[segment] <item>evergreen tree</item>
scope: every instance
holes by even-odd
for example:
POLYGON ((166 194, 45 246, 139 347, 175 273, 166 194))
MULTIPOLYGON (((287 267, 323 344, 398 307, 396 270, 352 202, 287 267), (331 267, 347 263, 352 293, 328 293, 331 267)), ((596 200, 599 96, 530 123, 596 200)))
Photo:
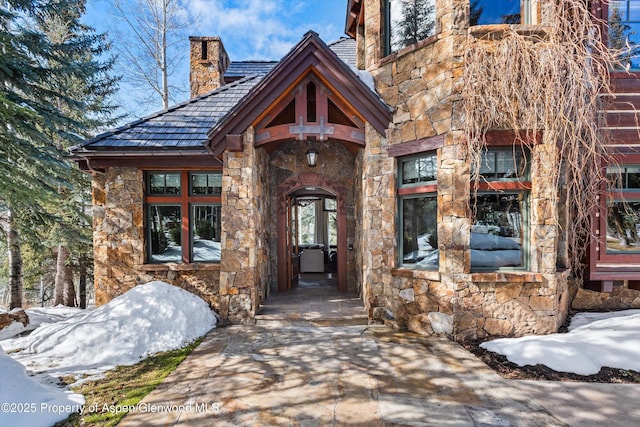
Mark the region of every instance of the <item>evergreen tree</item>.
MULTIPOLYGON (((116 80, 110 76, 112 61, 98 60, 108 47, 102 35, 97 35, 89 28, 80 24, 79 19, 84 9, 84 1, 60 0, 9 0, 0 10, 0 80, 0 177, 0 214, 12 221, 5 221, 10 231, 15 224, 15 231, 41 247, 44 230, 52 229, 54 223, 67 230, 71 224, 63 219, 73 217, 62 209, 78 180, 74 178, 75 170, 62 156, 64 149, 84 139, 111 114, 112 109, 105 102, 114 90, 116 80)), ((21 275, 20 266, 11 265, 12 290, 22 285, 13 277, 21 275)), ((12 306, 22 303, 17 300, 10 302, 12 306)), ((20 247, 13 244, 10 248, 20 247)))
POLYGON ((392 42, 394 52, 402 48, 402 47, 411 45, 430 36, 434 33, 435 25, 434 14, 435 16, 435 3, 431 0, 401 0, 402 15, 396 25, 395 31, 391 30, 397 35, 392 42))
POLYGON ((475 26, 479 24, 480 18, 484 10, 483 6, 479 6, 479 0, 472 0, 470 3, 470 8, 469 25, 471 26, 475 26))
POLYGON ((622 22, 622 16, 621 12, 618 8, 614 7, 609 14, 608 41, 608 45, 616 54, 619 61, 618 65, 620 69, 628 68, 631 64, 631 59, 636 49, 635 43, 629 39, 636 33, 631 31, 631 27, 627 24, 622 22))

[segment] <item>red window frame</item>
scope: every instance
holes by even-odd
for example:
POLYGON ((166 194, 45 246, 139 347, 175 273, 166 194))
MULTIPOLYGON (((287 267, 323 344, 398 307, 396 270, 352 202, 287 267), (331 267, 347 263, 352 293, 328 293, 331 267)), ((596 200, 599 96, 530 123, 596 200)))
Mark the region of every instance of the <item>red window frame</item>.
POLYGON ((191 204, 221 204, 221 196, 196 196, 190 195, 191 184, 189 178, 190 173, 216 173, 222 171, 219 169, 172 169, 164 168, 162 169, 144 170, 145 192, 145 211, 144 215, 145 221, 145 248, 147 263, 150 263, 148 235, 147 206, 154 204, 180 205, 181 209, 181 235, 182 257, 182 263, 187 264, 193 263, 191 257, 190 208, 191 204), (180 195, 173 196, 155 195, 149 195, 147 175, 154 173, 164 173, 162 172, 171 173, 180 172, 181 179, 180 190, 180 195))
MULTIPOLYGON (((619 254, 607 253, 607 246, 606 242, 607 230, 607 220, 608 216, 607 207, 608 202, 612 201, 635 200, 640 200, 640 189, 636 190, 611 190, 607 188, 607 182, 602 182, 602 194, 599 198, 598 207, 593 223, 592 228, 597 238, 596 249, 592 251, 590 256, 593 265, 597 267, 608 267, 614 264, 633 264, 621 267, 633 268, 635 270, 640 270, 640 253, 630 254, 619 254)), ((640 165, 640 154, 616 155, 616 160, 619 166, 630 165, 640 165)), ((603 173, 607 170, 605 166, 603 173)))

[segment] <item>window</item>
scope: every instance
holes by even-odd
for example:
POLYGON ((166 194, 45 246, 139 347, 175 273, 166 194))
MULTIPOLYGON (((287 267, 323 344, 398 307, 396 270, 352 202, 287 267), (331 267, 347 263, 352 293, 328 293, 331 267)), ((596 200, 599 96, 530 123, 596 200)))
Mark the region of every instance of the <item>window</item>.
POLYGON ((216 196, 221 196, 222 178, 221 173, 190 173, 191 183, 191 188, 190 195, 195 196, 201 196, 205 195, 216 196))
POLYGON ((607 204, 607 220, 606 249, 607 254, 640 254, 640 241, 639 237, 640 231, 640 201, 622 201, 610 200, 607 204))
POLYGON ((146 191, 146 226, 148 263, 187 262, 220 262, 221 209, 220 203, 221 185, 221 173, 206 171, 154 172, 145 173, 146 191))
POLYGON ((316 225, 317 203, 321 200, 316 197, 297 198, 298 210, 297 208, 298 216, 298 240, 299 244, 304 245, 315 244, 317 241, 316 231, 317 227, 316 225))
POLYGON ((609 47, 617 53, 621 62, 621 66, 627 69, 640 70, 640 62, 638 42, 640 42, 640 0, 610 0, 608 4, 608 41, 609 47))
POLYGON ((405 267, 431 269, 438 269, 437 206, 437 156, 434 152, 400 159, 398 167, 399 183, 398 189, 399 203, 399 249, 399 264, 405 267))
POLYGON ((391 54, 435 34, 435 0, 386 0, 385 3, 385 54, 391 54))
POLYGON ((334 198, 324 198, 324 210, 326 214, 327 218, 327 228, 328 226, 327 234, 329 241, 329 246, 337 246, 338 241, 337 237, 337 200, 334 198))
POLYGON ((489 149, 483 156, 480 168, 481 178, 477 192, 471 196, 470 204, 473 211, 470 241, 471 269, 496 269, 504 267, 527 267, 525 254, 528 249, 528 191, 530 187, 527 157, 522 149, 489 149))
POLYGON ((608 166, 607 171, 608 180, 612 184, 606 202, 606 255, 640 254, 640 165, 620 165, 618 166, 608 166))
POLYGON ((530 4, 532 0, 470 0, 470 25, 507 24, 532 24, 532 17, 530 4))

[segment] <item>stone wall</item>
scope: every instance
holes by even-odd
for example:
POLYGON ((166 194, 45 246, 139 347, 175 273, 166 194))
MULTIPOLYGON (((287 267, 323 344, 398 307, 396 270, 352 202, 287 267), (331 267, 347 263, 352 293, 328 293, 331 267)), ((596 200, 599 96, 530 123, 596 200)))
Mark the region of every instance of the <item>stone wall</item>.
POLYGON ((492 335, 515 336, 555 332, 566 318, 569 302, 567 272, 557 272, 558 251, 563 239, 556 220, 563 212, 558 208, 555 182, 550 182, 546 168, 554 167, 555 141, 544 141, 532 152, 530 207, 530 255, 528 270, 496 273, 471 273, 469 242, 471 225, 469 199, 471 193, 469 163, 467 159, 461 94, 464 89, 463 74, 470 2, 462 0, 445 0, 436 2, 436 34, 387 57, 383 56, 382 0, 365 0, 365 26, 362 41, 365 67, 374 75, 377 91, 388 104, 395 107, 393 120, 385 139, 381 140, 372 132, 367 132, 367 146, 362 157, 363 215, 361 239, 363 243, 362 273, 366 299, 372 318, 425 334, 444 334, 458 340, 492 335), (437 135, 444 139, 438 149, 438 246, 440 257, 438 271, 425 271, 393 267, 398 265, 396 241, 395 159, 388 157, 388 148, 414 141, 426 141, 437 135))
POLYGON ((451 128, 454 43, 460 42, 460 37, 454 37, 452 30, 453 9, 444 2, 437 2, 436 19, 436 34, 430 37, 389 56, 382 57, 382 21, 381 17, 370 16, 369 11, 380 9, 373 4, 383 2, 377 1, 366 1, 366 24, 374 27, 365 29, 365 47, 367 69, 373 74, 377 91, 386 103, 395 107, 393 122, 388 135, 390 144, 412 141, 445 133, 451 128))
POLYGON ((640 290, 630 288, 623 284, 618 285, 614 285, 611 292, 600 292, 589 290, 582 288, 577 289, 576 295, 572 301, 572 308, 575 310, 600 311, 607 311, 631 309, 640 309, 640 290))
POLYGON ((162 280, 192 292, 207 301, 214 310, 219 311, 221 306, 218 296, 219 266, 214 264, 169 264, 165 265, 145 264, 144 203, 144 181, 143 172, 135 168, 108 168, 105 174, 94 174, 92 184, 93 212, 94 264, 95 299, 97 306, 106 303, 137 285, 156 280, 162 280))
POLYGON ((396 182, 395 177, 395 164, 394 159, 388 156, 388 145, 386 139, 382 137, 368 124, 365 131, 367 144, 363 151, 361 194, 362 202, 360 241, 358 245, 362 257, 360 265, 366 306, 370 309, 370 317, 377 319, 385 319, 387 310, 392 306, 397 297, 398 290, 392 287, 392 278, 390 273, 397 260, 396 241, 396 215, 397 205, 395 195, 396 182))
POLYGON ((266 162, 264 156, 255 154, 253 129, 251 127, 244 135, 244 152, 233 152, 225 151, 222 184, 222 217, 220 279, 219 295, 221 307, 221 316, 227 318, 233 323, 252 323, 257 310, 266 293, 268 272, 268 258, 266 218, 268 207, 266 200, 264 176, 266 162))

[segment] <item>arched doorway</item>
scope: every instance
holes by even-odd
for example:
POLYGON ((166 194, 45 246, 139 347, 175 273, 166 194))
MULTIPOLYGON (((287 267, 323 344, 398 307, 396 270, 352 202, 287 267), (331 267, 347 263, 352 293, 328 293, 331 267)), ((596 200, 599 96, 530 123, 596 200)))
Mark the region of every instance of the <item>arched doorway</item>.
POLYGON ((295 220, 296 202, 303 197, 316 197, 323 199, 335 199, 336 205, 337 239, 336 251, 337 289, 342 292, 347 292, 347 252, 348 248, 347 241, 346 224, 345 187, 321 174, 313 173, 303 173, 286 180, 277 187, 277 274, 278 292, 285 292, 291 289, 297 278, 299 271, 299 261, 300 251, 297 242, 298 237, 294 234, 295 228, 295 220))

